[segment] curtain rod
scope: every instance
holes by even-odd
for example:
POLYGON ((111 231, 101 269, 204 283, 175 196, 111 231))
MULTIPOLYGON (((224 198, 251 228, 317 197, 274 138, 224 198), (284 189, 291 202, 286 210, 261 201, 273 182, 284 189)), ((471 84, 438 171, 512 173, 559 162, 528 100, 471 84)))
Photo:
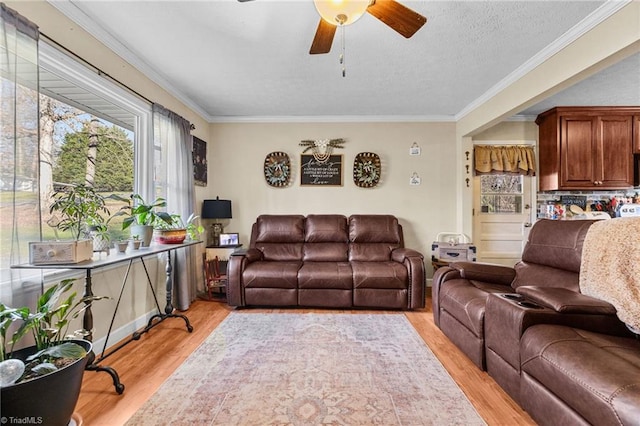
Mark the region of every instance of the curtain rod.
POLYGON ((81 61, 85 64, 91 67, 98 75, 103 76, 134 94, 140 98, 151 104, 155 103, 146 97, 107 73, 102 70, 71 50, 45 34, 41 32, 40 35, 59 48, 81 61))

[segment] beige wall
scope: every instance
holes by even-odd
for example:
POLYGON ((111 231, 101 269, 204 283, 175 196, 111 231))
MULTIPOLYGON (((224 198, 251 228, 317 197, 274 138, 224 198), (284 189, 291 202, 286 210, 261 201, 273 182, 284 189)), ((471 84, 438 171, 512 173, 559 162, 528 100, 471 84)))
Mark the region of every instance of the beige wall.
POLYGON ((509 122, 502 122, 472 137, 473 141, 538 141, 538 127, 533 121, 511 121, 509 122))
POLYGON ((234 218, 227 222, 225 230, 240 233, 241 242, 247 245, 252 224, 259 214, 289 214, 334 213, 348 215, 358 213, 392 214, 397 216, 404 228, 406 246, 417 249, 430 259, 431 244, 438 232, 451 230, 455 225, 455 123, 330 123, 270 124, 212 124, 208 146, 209 182, 206 191, 208 198, 232 199, 234 218), (339 187, 320 187, 300 186, 300 155, 304 148, 298 145, 302 139, 345 138, 344 149, 336 149, 335 153, 343 155, 343 185, 339 187), (352 170, 354 157, 362 151, 376 152, 380 157, 382 164, 382 179, 376 188, 365 189, 354 186, 352 170), (283 151, 289 154, 293 167, 292 184, 286 188, 273 188, 266 184, 263 173, 263 165, 266 155, 273 151, 283 151), (420 176, 422 183, 418 186, 409 186, 409 178, 414 171, 420 176), (421 156, 409 156, 409 149, 415 141, 421 148, 421 156))
MULTIPOLYGON (((469 135, 476 134, 476 140, 532 140, 534 123, 506 123, 489 128, 502 120, 566 86, 570 82, 595 72, 604 65, 640 49, 638 41, 640 2, 633 2, 599 26, 497 95, 463 117, 456 123, 348 123, 210 124, 179 100, 143 75, 43 0, 31 1, 7 1, 7 5, 39 25, 43 33, 152 101, 162 104, 195 124, 194 135, 208 142, 209 182, 208 187, 196 187, 196 213, 200 210, 201 200, 218 196, 233 200, 234 218, 227 223, 226 231, 241 233, 241 242, 247 244, 251 224, 257 215, 264 213, 389 213, 398 216, 405 229, 406 245, 419 250, 429 259, 431 243, 439 231, 464 232, 471 236, 471 190, 465 186, 465 152, 471 149, 473 141, 469 135), (300 187, 299 180, 300 139, 338 138, 347 139, 346 148, 336 151, 344 156, 343 187, 300 187), (379 153, 382 160, 383 175, 379 187, 372 189, 360 189, 353 184, 351 170, 354 157, 361 150, 379 153), (262 171, 265 156, 271 151, 286 151, 290 156, 294 166, 293 183, 289 188, 271 188, 265 183, 262 171), (409 156, 408 151, 414 141, 422 148, 422 156, 409 156), (409 178, 414 171, 422 178, 421 186, 408 186, 409 178)), ((138 280, 136 287, 127 291, 116 327, 138 318, 153 308, 143 283, 138 280)), ((114 269, 96 277, 94 289, 95 294, 117 295, 122 275, 121 269, 114 269)), ((96 321, 102 334, 113 302, 107 302, 97 309, 96 321)), ((161 267, 151 275, 158 276, 158 289, 163 287, 161 267)))

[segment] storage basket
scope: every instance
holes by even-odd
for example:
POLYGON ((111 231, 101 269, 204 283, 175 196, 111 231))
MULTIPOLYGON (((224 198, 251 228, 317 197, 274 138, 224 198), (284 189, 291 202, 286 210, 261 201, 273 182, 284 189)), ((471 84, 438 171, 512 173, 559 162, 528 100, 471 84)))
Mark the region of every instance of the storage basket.
POLYGON ((436 239, 432 245, 432 261, 437 262, 468 261, 476 261, 476 248, 471 242, 470 238, 465 234, 450 232, 444 232, 437 234, 436 239))

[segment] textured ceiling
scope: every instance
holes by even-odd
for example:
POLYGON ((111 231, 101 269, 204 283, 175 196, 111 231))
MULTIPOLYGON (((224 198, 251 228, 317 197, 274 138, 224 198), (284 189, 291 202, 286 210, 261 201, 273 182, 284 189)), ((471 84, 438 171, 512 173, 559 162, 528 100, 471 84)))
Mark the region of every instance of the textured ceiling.
MULTIPOLYGON (((342 77, 338 56, 340 52, 340 30, 336 35, 331 53, 324 55, 308 55, 309 49, 319 18, 311 0, 257 0, 243 3, 233 0, 203 1, 126 1, 64 0, 51 3, 209 121, 270 119, 377 118, 453 119, 503 80, 524 66, 528 60, 568 33, 590 21, 590 15, 606 2, 600 1, 400 1, 405 5, 427 17, 427 24, 410 39, 404 38, 369 14, 345 29, 346 77, 342 77)), ((640 104, 640 54, 619 63, 610 71, 606 70, 527 110, 525 114, 535 114, 555 105, 606 104, 640 104)))

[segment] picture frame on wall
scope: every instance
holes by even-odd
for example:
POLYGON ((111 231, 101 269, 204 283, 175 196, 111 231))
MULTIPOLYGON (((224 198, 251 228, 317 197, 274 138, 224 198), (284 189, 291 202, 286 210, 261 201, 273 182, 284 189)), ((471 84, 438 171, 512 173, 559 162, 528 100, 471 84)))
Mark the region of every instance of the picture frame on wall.
POLYGON ((312 155, 305 154, 301 154, 300 172, 301 186, 343 186, 343 175, 342 171, 343 157, 341 154, 337 155, 330 155, 326 160, 319 160, 312 155))
POLYGON ((192 153, 193 161, 194 184, 198 186, 207 186, 207 175, 208 171, 207 162, 207 151, 206 142, 194 136, 193 139, 193 149, 192 153))

